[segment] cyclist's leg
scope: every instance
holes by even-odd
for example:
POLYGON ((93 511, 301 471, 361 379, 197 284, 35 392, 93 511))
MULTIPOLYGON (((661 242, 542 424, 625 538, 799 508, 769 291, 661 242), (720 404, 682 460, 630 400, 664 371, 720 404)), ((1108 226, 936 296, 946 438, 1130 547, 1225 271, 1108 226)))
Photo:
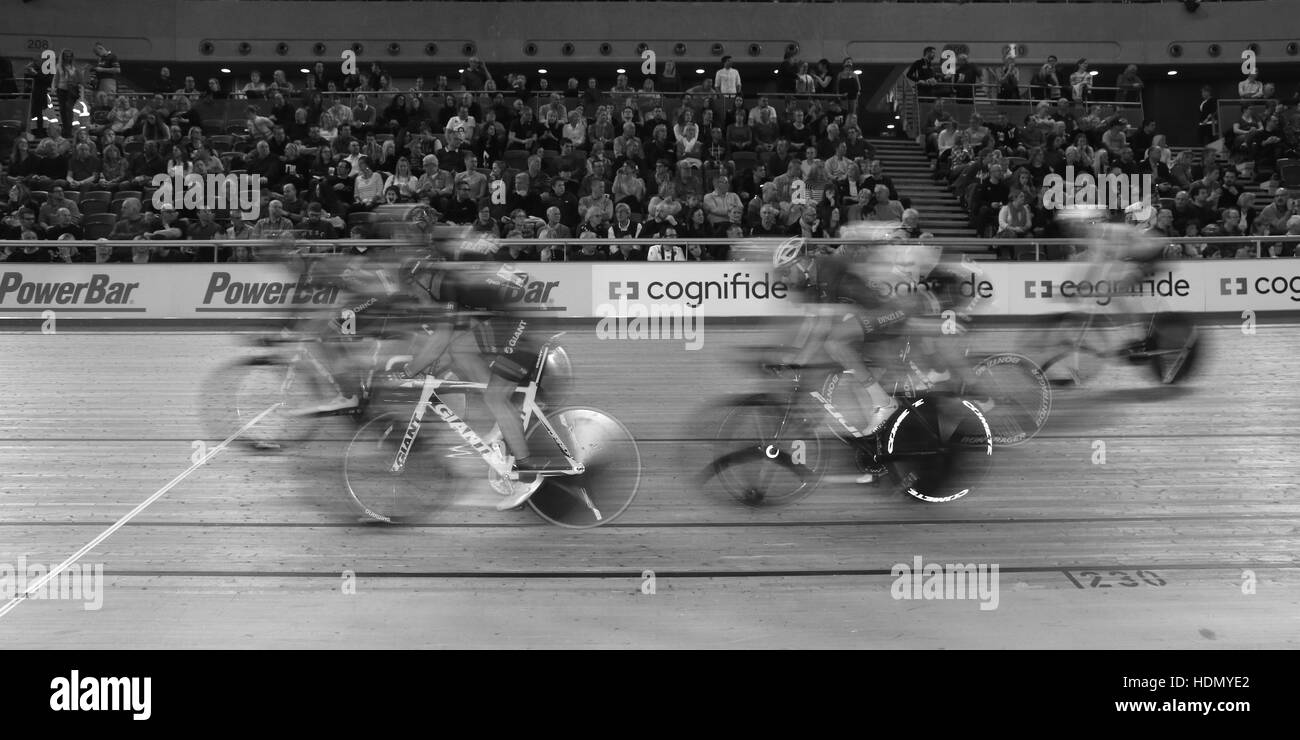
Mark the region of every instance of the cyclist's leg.
POLYGON ((476 326, 458 331, 448 348, 453 366, 469 381, 487 384, 482 398, 485 405, 496 421, 508 450, 518 460, 529 457, 529 450, 526 440, 521 414, 512 401, 512 397, 518 386, 518 375, 501 371, 507 366, 498 358, 490 362, 484 354, 478 331, 482 326, 476 326))
MULTIPOLYGON (((855 383, 850 384, 862 413, 862 418, 868 419, 865 432, 872 432, 883 423, 897 406, 883 388, 862 358, 863 354, 859 347, 874 331, 877 321, 876 314, 865 312, 845 316, 832 327, 824 343, 827 353, 834 361, 853 373, 855 383)), ((881 334, 875 334, 871 339, 879 338, 881 334)))

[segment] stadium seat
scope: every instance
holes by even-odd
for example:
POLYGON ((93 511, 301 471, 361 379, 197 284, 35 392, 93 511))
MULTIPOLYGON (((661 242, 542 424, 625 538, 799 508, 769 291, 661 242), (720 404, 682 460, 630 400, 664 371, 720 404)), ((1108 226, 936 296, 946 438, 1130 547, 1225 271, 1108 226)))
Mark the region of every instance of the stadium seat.
POLYGON ((731 160, 734 164, 736 174, 741 174, 753 170, 758 162, 758 156, 756 153, 747 151, 737 151, 732 154, 731 160))
POLYGON ((520 171, 526 171, 529 154, 523 150, 508 150, 504 153, 503 158, 508 168, 520 171))
POLYGON ((85 192, 81 197, 81 202, 83 203, 94 201, 100 201, 107 203, 112 200, 113 192, 105 190, 95 190, 85 192))
POLYGON ((231 151, 234 147, 234 139, 231 135, 219 134, 210 137, 209 142, 213 152, 219 155, 225 152, 231 151))
POLYGON ((30 195, 32 199, 39 204, 43 204, 48 200, 49 192, 42 190, 33 190, 30 195))
POLYGON ((112 195, 112 201, 119 201, 131 198, 142 198, 143 194, 142 191, 134 190, 121 190, 112 195))
POLYGON ((1300 160, 1292 159, 1280 159, 1277 163, 1277 171, 1279 172, 1283 186, 1290 188, 1300 188, 1300 160))
POLYGON ((109 200, 83 200, 79 205, 82 215, 86 216, 106 213, 109 206, 109 200))
POLYGON ((92 214, 84 217, 81 224, 84 237, 88 240, 93 240, 101 238, 107 238, 111 233, 118 218, 112 214, 92 214))
POLYGON ((82 196, 81 191, 66 189, 64 193, 65 198, 74 202, 75 203, 80 204, 82 196))

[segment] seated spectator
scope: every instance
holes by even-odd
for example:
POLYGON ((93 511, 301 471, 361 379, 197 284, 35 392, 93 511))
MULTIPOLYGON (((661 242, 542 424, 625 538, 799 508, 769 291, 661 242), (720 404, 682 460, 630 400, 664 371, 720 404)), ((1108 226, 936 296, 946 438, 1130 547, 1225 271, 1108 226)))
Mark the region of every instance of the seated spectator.
POLYGON ((589 221, 592 214, 596 215, 597 219, 594 223, 600 225, 596 232, 603 237, 605 230, 604 225, 614 218, 615 210, 615 203, 605 191, 605 181, 598 178, 590 181, 591 191, 590 195, 583 197, 579 200, 579 212, 585 220, 589 221))
POLYGON ((652 217, 643 224, 642 235, 648 238, 662 236, 670 229, 675 231, 677 223, 676 219, 662 202, 656 205, 652 204, 649 209, 652 217))
MULTIPOLYGON (((82 228, 75 223, 71 210, 67 207, 60 207, 55 210, 51 224, 44 230, 44 239, 54 241, 65 237, 76 240, 81 240, 83 236, 82 228)), ((70 200, 66 202, 75 206, 70 200)))
MULTIPOLYGON (((609 253, 594 242, 587 242, 574 247, 570 247, 567 256, 568 261, 607 261, 609 253)), ((589 230, 585 230, 579 235, 579 239, 591 239, 598 238, 596 232, 589 230)))
POLYGON ((49 191, 46 201, 41 206, 38 212, 37 222, 42 229, 47 229, 55 224, 58 211, 67 210, 73 223, 78 223, 81 218, 81 213, 77 203, 66 197, 63 188, 56 185, 49 191))
POLYGON ((997 238, 1020 238, 1030 234, 1032 227, 1032 218, 1025 191, 1017 190, 1009 203, 1003 205, 999 212, 997 238))
POLYGON ((725 232, 725 228, 731 223, 731 216, 733 209, 743 209, 743 205, 737 195, 730 191, 730 180, 726 175, 715 177, 713 191, 704 196, 703 203, 709 225, 713 234, 720 236, 725 232))
POLYGON ((119 216, 109 237, 110 240, 132 240, 145 234, 149 229, 150 224, 142 210, 142 205, 139 198, 127 198, 122 204, 119 216))
POLYGON ((1264 224, 1269 228, 1267 233, 1275 235, 1283 233, 1290 218, 1294 215, 1294 203, 1288 191, 1280 187, 1274 194, 1272 202, 1261 211, 1254 221, 1255 225, 1264 224))
POLYGON ((868 200, 862 211, 862 216, 864 220, 901 222, 905 208, 899 201, 890 199, 889 189, 882 184, 869 191, 860 189, 860 198, 868 200))
POLYGON ((791 210, 798 213, 798 219, 786 232, 788 236, 801 236, 807 239, 813 239, 828 238, 828 233, 826 227, 819 218, 817 210, 812 204, 801 206, 794 206, 791 210))

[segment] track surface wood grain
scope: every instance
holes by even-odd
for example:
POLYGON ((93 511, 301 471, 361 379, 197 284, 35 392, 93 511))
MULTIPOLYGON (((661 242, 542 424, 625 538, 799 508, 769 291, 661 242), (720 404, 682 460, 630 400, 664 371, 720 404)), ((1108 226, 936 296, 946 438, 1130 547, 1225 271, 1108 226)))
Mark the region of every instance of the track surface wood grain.
MULTIPOLYGON (((105 566, 104 608, 86 612, 78 602, 30 600, 0 621, 0 646, 13 647, 415 647, 1201 647, 1294 647, 1300 640, 1300 450, 1300 396, 1293 392, 1300 328, 1262 323, 1252 337, 1229 325, 1208 329, 1198 374, 1185 385, 1157 388, 1138 367, 1110 366, 1090 389, 1058 392, 1048 427, 1030 444, 997 452, 994 470, 972 496, 949 504, 924 504, 882 489, 831 481, 798 505, 777 509, 743 508, 701 476, 724 397, 770 388, 747 366, 745 348, 780 342, 781 334, 751 324, 709 327, 702 351, 686 351, 679 341, 598 341, 591 326, 565 336, 579 390, 570 401, 605 409, 625 423, 640 442, 645 472, 637 500, 618 521, 594 531, 571 531, 548 526, 528 510, 500 514, 473 461, 453 463, 463 475, 446 493, 448 507, 427 525, 389 528, 361 524, 342 496, 340 455, 355 425, 331 419, 312 442, 276 455, 231 448, 210 461, 84 559, 105 566), (919 556, 927 563, 986 563, 1000 566, 999 606, 984 612, 974 600, 898 600, 891 595, 891 568, 919 556), (356 594, 343 595, 344 573, 355 575, 356 594), (1255 594, 1242 593, 1243 579, 1254 577, 1255 594)), ((58 563, 191 464, 195 440, 215 444, 201 420, 203 382, 219 364, 249 352, 247 333, 81 331, 0 334, 0 563, 58 563)), ((1045 350, 1035 332, 998 330, 972 340, 980 351, 1018 349, 1039 358, 1045 350)), ((844 476, 854 471, 847 449, 826 441, 844 476)))

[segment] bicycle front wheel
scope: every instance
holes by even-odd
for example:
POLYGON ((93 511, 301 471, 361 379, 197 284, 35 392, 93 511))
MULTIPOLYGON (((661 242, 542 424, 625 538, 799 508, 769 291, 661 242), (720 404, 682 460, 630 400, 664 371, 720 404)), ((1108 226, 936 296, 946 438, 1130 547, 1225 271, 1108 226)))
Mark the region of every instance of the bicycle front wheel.
POLYGON ((984 478, 992 464, 993 436, 987 421, 976 405, 963 399, 940 396, 930 396, 918 399, 898 412, 887 424, 888 432, 885 438, 885 462, 904 490, 913 497, 931 503, 952 501, 965 496, 984 478))
POLYGON ((422 521, 446 502, 447 470, 439 464, 431 434, 417 435, 410 445, 401 472, 392 472, 408 429, 410 416, 394 413, 385 413, 371 419, 358 430, 345 452, 344 465, 345 486, 351 502, 365 517, 378 522, 396 524, 422 521))
POLYGON ((293 414, 295 409, 301 409, 328 397, 325 386, 306 363, 259 357, 235 362, 224 366, 211 375, 205 385, 202 414, 207 432, 218 439, 223 439, 272 406, 277 407, 257 424, 244 432, 238 441, 259 448, 279 448, 285 444, 302 443, 313 438, 320 418, 293 414))
MULTIPOLYGON (((544 478, 541 487, 529 498, 529 505, 537 514, 550 523, 569 528, 590 528, 607 524, 622 514, 631 504, 639 488, 642 468, 638 446, 630 431, 615 418, 599 410, 585 407, 568 407, 546 415, 561 442, 573 457, 586 468, 582 474, 544 478)), ((527 439, 532 455, 562 455, 544 423, 536 422, 528 432, 527 439)))
POLYGON ((1002 353, 985 358, 971 369, 978 387, 962 389, 962 394, 982 401, 992 401, 992 405, 982 404, 982 410, 990 426, 995 444, 1001 446, 1015 446, 1031 440, 1046 424, 1052 408, 1052 391, 1050 382, 1041 368, 1029 358, 1016 353, 1002 353))

